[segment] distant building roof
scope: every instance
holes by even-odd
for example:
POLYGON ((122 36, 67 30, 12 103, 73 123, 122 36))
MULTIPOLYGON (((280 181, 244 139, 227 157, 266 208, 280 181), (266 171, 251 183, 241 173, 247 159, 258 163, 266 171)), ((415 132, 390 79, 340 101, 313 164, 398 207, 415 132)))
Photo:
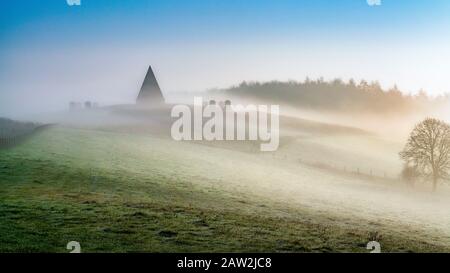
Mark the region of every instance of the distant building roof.
POLYGON ((137 104, 159 105, 165 103, 164 97, 162 93, 158 83, 151 67, 150 65, 147 73, 137 98, 137 104))

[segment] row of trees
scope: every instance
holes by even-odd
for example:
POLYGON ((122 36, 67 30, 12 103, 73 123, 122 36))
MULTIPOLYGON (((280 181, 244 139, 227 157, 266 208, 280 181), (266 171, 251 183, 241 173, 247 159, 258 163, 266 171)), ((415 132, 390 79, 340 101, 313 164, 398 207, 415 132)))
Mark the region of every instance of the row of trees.
MULTIPOLYGON (((344 113, 369 113, 386 114, 390 112, 395 114, 404 113, 418 113, 422 111, 434 110, 446 106, 450 103, 450 96, 448 95, 430 98, 423 90, 416 95, 409 95, 402 92, 395 86, 388 90, 383 90, 378 82, 369 83, 365 80, 357 83, 353 80, 346 82, 340 79, 326 81, 321 78, 314 80, 307 79, 302 82, 291 81, 285 82, 275 81, 262 83, 256 82, 244 82, 239 85, 223 90, 215 90, 215 92, 226 92, 237 96, 252 97, 269 101, 273 103, 285 104, 318 110, 334 110, 344 113)), ((406 180, 413 182, 419 178, 423 178, 431 182, 435 191, 439 183, 450 178, 450 125, 440 120, 428 118, 415 127, 411 133, 406 145, 400 156, 405 161, 405 165, 402 175, 406 180)))
POLYGON ((402 173, 403 178, 408 181, 413 182, 420 177, 432 182, 433 191, 436 191, 438 183, 450 179, 450 125, 440 120, 432 118, 427 118, 416 126, 411 133, 404 149, 399 155, 405 162, 405 166, 402 173))
POLYGON ((261 83, 259 82, 243 82, 240 84, 224 90, 214 90, 217 92, 223 92, 237 96, 250 97, 254 97, 282 105, 289 105, 318 110, 334 110, 342 112, 350 112, 361 111, 378 113, 400 112, 416 112, 419 110, 424 110, 433 109, 450 101, 450 96, 442 96, 435 98, 429 98, 423 90, 415 95, 408 95, 401 91, 395 86, 385 91, 378 82, 368 82, 363 80, 358 83, 352 80, 346 82, 340 79, 326 81, 322 78, 315 80, 307 78, 304 82, 290 81, 286 82, 274 81, 261 83))

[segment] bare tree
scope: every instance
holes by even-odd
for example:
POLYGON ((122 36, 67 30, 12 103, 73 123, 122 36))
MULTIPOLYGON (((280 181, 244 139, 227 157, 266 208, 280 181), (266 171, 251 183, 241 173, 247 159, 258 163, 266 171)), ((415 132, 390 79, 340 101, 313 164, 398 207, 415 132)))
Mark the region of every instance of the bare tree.
POLYGON ((431 118, 427 118, 416 126, 411 133, 407 143, 404 149, 400 154, 400 157, 405 161, 407 165, 412 166, 424 176, 432 179, 433 185, 433 191, 435 191, 439 180, 442 179, 448 179, 450 175, 450 125, 442 121, 431 118))

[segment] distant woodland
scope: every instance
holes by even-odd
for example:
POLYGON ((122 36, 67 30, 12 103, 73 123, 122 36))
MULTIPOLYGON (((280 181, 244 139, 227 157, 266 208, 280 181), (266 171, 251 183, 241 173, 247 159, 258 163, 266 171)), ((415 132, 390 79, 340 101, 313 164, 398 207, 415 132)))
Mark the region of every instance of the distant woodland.
POLYGON ((425 111, 440 107, 450 102, 450 95, 434 97, 428 97, 425 91, 421 91, 417 94, 413 95, 402 92, 395 86, 388 90, 383 90, 378 82, 367 83, 365 80, 358 83, 352 80, 345 82, 339 79, 328 81, 322 79, 314 80, 307 79, 302 82, 291 81, 287 82, 274 81, 262 83, 258 82, 245 82, 227 89, 213 90, 215 92, 225 93, 228 95, 260 99, 283 105, 287 105, 309 109, 348 112, 362 111, 376 113, 389 113, 408 112, 425 110, 425 111))

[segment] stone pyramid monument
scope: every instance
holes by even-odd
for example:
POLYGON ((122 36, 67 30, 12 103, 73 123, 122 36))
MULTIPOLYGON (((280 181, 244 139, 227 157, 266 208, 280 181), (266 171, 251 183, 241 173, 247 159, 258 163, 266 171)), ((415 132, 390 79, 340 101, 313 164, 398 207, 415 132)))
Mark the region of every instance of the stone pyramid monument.
POLYGON ((151 65, 148 70, 145 78, 136 101, 138 105, 148 105, 153 106, 164 105, 165 101, 162 93, 155 76, 151 67, 151 65))

